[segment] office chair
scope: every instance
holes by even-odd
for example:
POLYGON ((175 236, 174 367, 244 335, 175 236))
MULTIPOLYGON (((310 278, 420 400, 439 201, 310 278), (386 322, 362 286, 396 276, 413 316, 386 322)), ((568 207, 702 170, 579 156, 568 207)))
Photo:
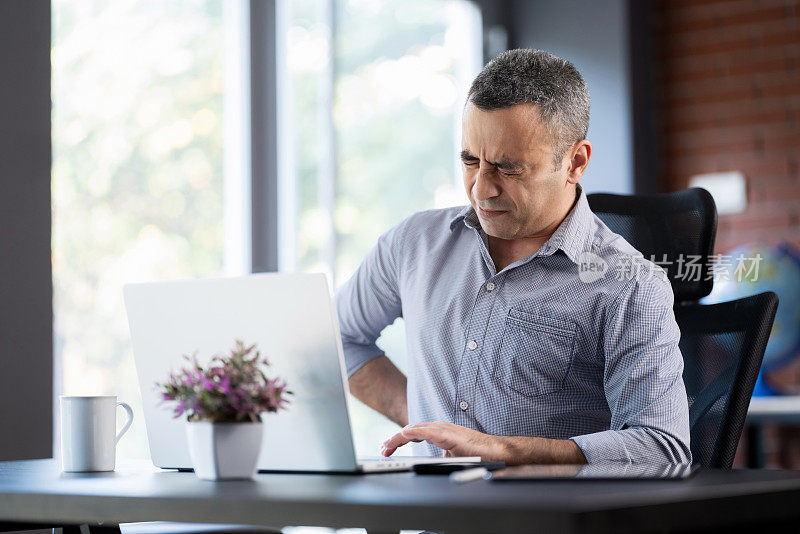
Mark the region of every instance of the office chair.
POLYGON ((684 358, 684 377, 690 408, 691 448, 694 462, 710 468, 730 468, 732 464, 764 353, 778 304, 778 297, 772 290, 759 294, 727 302, 708 305, 690 304, 676 308, 675 313, 681 332, 680 348, 684 358))
POLYGON ((664 267, 672 285, 676 303, 700 299, 711 292, 713 284, 708 258, 713 254, 717 223, 717 214, 713 197, 703 188, 692 188, 678 192, 652 195, 625 195, 598 193, 586 195, 591 209, 611 230, 623 237, 646 258, 664 267), (687 272, 692 276, 684 276, 687 272))
POLYGON ((684 379, 689 405, 691 450, 695 462, 705 467, 729 469, 732 464, 777 307, 778 297, 772 291, 732 301, 710 305, 701 305, 696 302, 710 293, 713 285, 710 257, 713 251, 717 219, 715 204, 710 194, 700 187, 677 192, 653 195, 589 194, 587 198, 592 211, 613 231, 619 234, 648 259, 652 259, 666 269, 675 297, 674 313, 681 332, 680 348, 684 359, 684 379))

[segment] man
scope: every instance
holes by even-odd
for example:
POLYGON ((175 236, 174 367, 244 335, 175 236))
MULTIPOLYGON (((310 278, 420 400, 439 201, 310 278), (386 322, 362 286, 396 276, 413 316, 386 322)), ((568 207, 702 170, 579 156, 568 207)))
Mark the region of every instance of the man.
POLYGON ((351 393, 404 428, 384 443, 382 454, 389 455, 402 445, 413 441, 414 453, 477 457, 509 463, 590 463, 608 461, 672 463, 691 462, 687 400, 682 377, 683 362, 678 346, 680 334, 672 312, 673 292, 663 270, 646 261, 620 236, 613 233, 590 211, 579 181, 589 162, 593 145, 586 139, 589 117, 589 95, 584 79, 571 63, 540 50, 511 50, 492 60, 474 80, 463 112, 461 157, 465 187, 471 206, 417 213, 384 234, 336 297, 351 393), (374 344, 381 331, 401 315, 405 319, 408 360, 407 379, 374 344))

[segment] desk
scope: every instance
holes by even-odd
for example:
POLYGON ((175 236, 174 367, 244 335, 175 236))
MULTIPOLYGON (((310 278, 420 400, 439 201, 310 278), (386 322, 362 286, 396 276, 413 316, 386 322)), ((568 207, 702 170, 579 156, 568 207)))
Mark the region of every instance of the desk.
POLYGON ((457 486, 440 476, 419 476, 409 473, 363 475, 259 474, 254 481, 207 482, 197 479, 194 474, 154 470, 149 463, 123 462, 116 473, 62 475, 54 460, 0 462, 0 521, 54 524, 102 524, 106 526, 138 521, 169 521, 274 525, 321 525, 333 527, 363 527, 380 531, 426 528, 454 533, 541 532, 561 532, 565 533, 675 531, 692 528, 712 529, 745 523, 783 526, 800 524, 800 471, 705 471, 688 481, 591 481, 500 483, 481 481, 457 486))
POLYGON ((764 468, 763 425, 768 424, 793 424, 800 425, 800 396, 776 396, 774 397, 753 397, 750 402, 747 415, 748 431, 748 466, 752 468, 764 468))

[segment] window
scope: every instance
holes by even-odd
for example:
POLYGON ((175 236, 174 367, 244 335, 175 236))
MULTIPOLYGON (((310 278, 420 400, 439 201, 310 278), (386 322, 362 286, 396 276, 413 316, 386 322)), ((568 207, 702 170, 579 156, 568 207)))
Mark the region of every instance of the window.
MULTIPOLYGON (((222 273, 224 261, 223 228, 223 147, 222 124, 223 86, 223 15, 220 1, 183 0, 179 2, 154 0, 80 1, 57 0, 53 2, 52 60, 53 100, 53 258, 56 372, 57 390, 67 394, 116 394, 133 406, 138 416, 142 413, 122 293, 123 284, 132 281, 204 276, 222 273)), ((144 422, 139 420, 120 443, 120 456, 147 457, 144 422)))
MULTIPOLYGON (((482 65, 480 19, 477 8, 469 1, 415 0, 397 2, 373 0, 291 1, 286 32, 287 51, 289 123, 293 131, 293 172, 281 179, 292 181, 294 197, 286 200, 295 207, 294 220, 280 222, 295 229, 296 240, 281 249, 282 263, 289 269, 329 273, 336 288, 349 278, 380 234, 412 213, 429 208, 466 204, 459 164, 461 108, 470 82, 482 65)), ((396 431, 396 426, 356 401, 350 404, 358 454, 376 455, 383 440, 396 431)), ((379 340, 379 344, 402 369, 405 361, 402 320, 398 320, 379 340)))
MULTIPOLYGON (((142 414, 121 287, 132 281, 241 274, 247 272, 250 241, 248 187, 242 185, 246 165, 236 165, 235 157, 246 158, 247 106, 236 100, 249 88, 247 67, 242 52, 247 3, 217 0, 118 0, 114 2, 53 0, 52 64, 53 90, 53 261, 57 392, 67 394, 117 394, 142 414)), ((467 85, 481 65, 480 20, 477 8, 468 0, 279 0, 278 57, 280 208, 279 232, 279 260, 282 270, 327 272, 336 288, 348 279, 381 232, 417 210, 465 203, 458 165, 460 114, 467 85)), ((353 420, 359 454, 375 455, 378 444, 396 429, 393 424, 354 402, 353 420)), ((146 430, 140 420, 120 443, 120 456, 147 457, 146 430)), ((383 334, 380 344, 403 368, 403 329, 401 320, 383 334)))

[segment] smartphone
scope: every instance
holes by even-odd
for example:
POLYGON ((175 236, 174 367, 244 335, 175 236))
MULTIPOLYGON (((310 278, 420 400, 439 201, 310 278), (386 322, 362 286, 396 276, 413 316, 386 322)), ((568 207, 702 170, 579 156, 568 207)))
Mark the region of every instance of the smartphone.
POLYGON ((453 472, 472 468, 483 467, 490 471, 506 468, 505 462, 453 462, 451 463, 427 463, 414 465, 412 469, 417 474, 449 474, 453 472))

